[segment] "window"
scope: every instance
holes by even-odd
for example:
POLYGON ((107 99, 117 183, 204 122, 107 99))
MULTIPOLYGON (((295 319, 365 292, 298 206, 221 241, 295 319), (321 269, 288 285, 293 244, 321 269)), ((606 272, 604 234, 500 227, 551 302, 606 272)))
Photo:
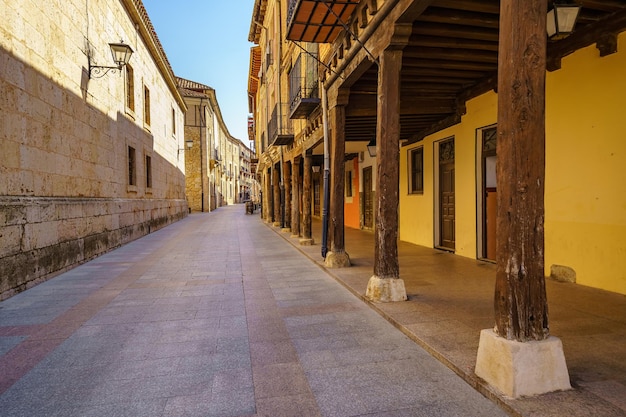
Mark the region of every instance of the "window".
POLYGON ((409 193, 414 194, 423 194, 423 148, 421 147, 409 151, 410 176, 409 181, 409 193))
POLYGON ((172 109, 172 134, 175 135, 176 135, 176 114, 175 109, 172 109))
POLYGON ((145 86, 144 87, 144 123, 146 126, 150 126, 150 93, 149 89, 145 86))
POLYGON ((148 188, 152 188, 152 173, 151 160, 151 156, 147 155, 146 155, 145 159, 146 179, 146 187, 148 188))
POLYGON ((128 150, 128 184, 132 186, 136 186, 136 156, 135 149, 129 145, 128 150))
POLYGON ((346 197, 352 197, 353 195, 352 173, 352 171, 346 171, 345 174, 345 183, 346 197))
POLYGON ((134 72, 132 67, 129 64, 125 65, 126 77, 126 86, 125 90, 126 96, 126 107, 133 112, 135 111, 134 94, 134 72))

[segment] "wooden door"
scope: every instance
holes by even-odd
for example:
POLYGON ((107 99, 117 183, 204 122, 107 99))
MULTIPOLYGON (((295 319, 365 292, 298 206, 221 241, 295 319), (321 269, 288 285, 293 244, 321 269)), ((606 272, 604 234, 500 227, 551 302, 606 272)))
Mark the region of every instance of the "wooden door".
POLYGON ((446 249, 455 250, 455 186, 454 145, 454 139, 443 141, 439 146, 439 199, 440 239, 439 246, 446 249))
POLYGON ((482 245, 482 258, 495 261, 496 253, 496 225, 497 203, 496 164, 496 147, 497 137, 496 126, 482 130, 482 137, 481 158, 482 162, 482 194, 483 198, 482 203, 482 225, 483 231, 482 236, 483 240, 482 245))
POLYGON ((373 197, 372 186, 373 188, 372 173, 372 166, 363 168, 363 227, 369 229, 373 228, 373 220, 374 216, 373 214, 374 210, 373 197))

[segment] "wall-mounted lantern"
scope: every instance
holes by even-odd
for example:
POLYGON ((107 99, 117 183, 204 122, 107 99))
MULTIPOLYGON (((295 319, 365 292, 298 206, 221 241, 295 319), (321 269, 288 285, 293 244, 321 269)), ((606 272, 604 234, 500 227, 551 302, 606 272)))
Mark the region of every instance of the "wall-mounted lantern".
POLYGON ((553 4, 553 9, 548 12, 546 29, 549 39, 561 39, 567 37, 573 31, 581 6, 567 2, 559 2, 555 1, 553 4))
MULTIPOLYGON (((187 149, 191 149, 193 146, 193 140, 191 139, 187 139, 185 142, 186 147, 187 149)), ((179 148, 178 150, 178 154, 179 154, 186 149, 184 148, 179 148)))
POLYGON ((121 42, 119 43, 111 43, 109 44, 114 61, 117 66, 105 66, 91 65, 91 61, 89 57, 89 78, 100 78, 107 74, 110 70, 117 71, 115 70, 121 71, 122 67, 128 63, 133 53, 131 47, 121 42))
POLYGON ((315 165, 311 167, 314 174, 315 173, 319 173, 320 171, 320 167, 319 165, 315 165))
POLYGON ((367 145, 367 149, 370 156, 371 157, 375 157, 377 153, 376 148, 376 139, 374 138, 370 140, 370 141, 367 145))

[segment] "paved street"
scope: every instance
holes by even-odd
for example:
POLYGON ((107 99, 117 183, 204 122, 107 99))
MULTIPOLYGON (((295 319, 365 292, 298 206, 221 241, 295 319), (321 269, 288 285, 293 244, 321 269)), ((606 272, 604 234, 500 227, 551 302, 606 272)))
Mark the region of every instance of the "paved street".
POLYGON ((151 416, 431 416, 505 416, 504 412, 393 326, 255 216, 245 215, 243 205, 224 207, 210 214, 195 214, 182 221, 147 236, 0 303, 0 413, 3 417, 16 416, 151 416))

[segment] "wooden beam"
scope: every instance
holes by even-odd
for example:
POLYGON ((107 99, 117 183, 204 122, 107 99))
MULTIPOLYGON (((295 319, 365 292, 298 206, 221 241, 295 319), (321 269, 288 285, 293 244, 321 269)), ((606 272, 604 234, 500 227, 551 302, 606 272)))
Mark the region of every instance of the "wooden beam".
POLYGON ((403 61, 403 68, 434 68, 458 70, 465 70, 487 72, 495 71, 497 68, 497 64, 492 62, 488 63, 478 62, 448 61, 441 59, 417 58, 414 59, 408 58, 403 61))
POLYGON ((435 47, 440 48, 454 48, 470 50, 481 50, 497 52, 498 48, 498 43, 493 41, 480 40, 438 36, 425 36, 416 36, 412 37, 410 42, 411 46, 435 47))
POLYGON ((471 51, 471 53, 463 49, 449 48, 412 47, 406 49, 405 53, 407 58, 414 58, 434 60, 473 62, 496 64, 497 62, 497 54, 490 51, 471 51))
POLYGON ((498 14, 479 13, 454 9, 450 9, 430 7, 416 19, 420 22, 447 23, 455 24, 464 26, 481 27, 494 29, 498 29, 498 14))
MULTIPOLYGON (((400 115, 407 115, 432 114, 441 113, 449 113, 454 111, 456 104, 454 99, 438 98, 422 98, 407 94, 402 96, 400 102, 400 115)), ((359 95, 355 97, 351 96, 350 104, 346 108, 346 117, 376 116, 377 112, 377 96, 367 95, 359 95)))
POLYGON ((493 42, 498 42, 498 30, 496 29, 460 26, 442 23, 437 23, 421 22, 418 24, 414 24, 412 30, 412 35, 419 35, 434 36, 449 37, 481 40, 493 42))
POLYGON ((495 1, 471 0, 438 0, 436 3, 437 7, 449 8, 454 9, 462 10, 485 13, 494 14, 498 15, 500 7, 499 6, 499 2, 495 1))

